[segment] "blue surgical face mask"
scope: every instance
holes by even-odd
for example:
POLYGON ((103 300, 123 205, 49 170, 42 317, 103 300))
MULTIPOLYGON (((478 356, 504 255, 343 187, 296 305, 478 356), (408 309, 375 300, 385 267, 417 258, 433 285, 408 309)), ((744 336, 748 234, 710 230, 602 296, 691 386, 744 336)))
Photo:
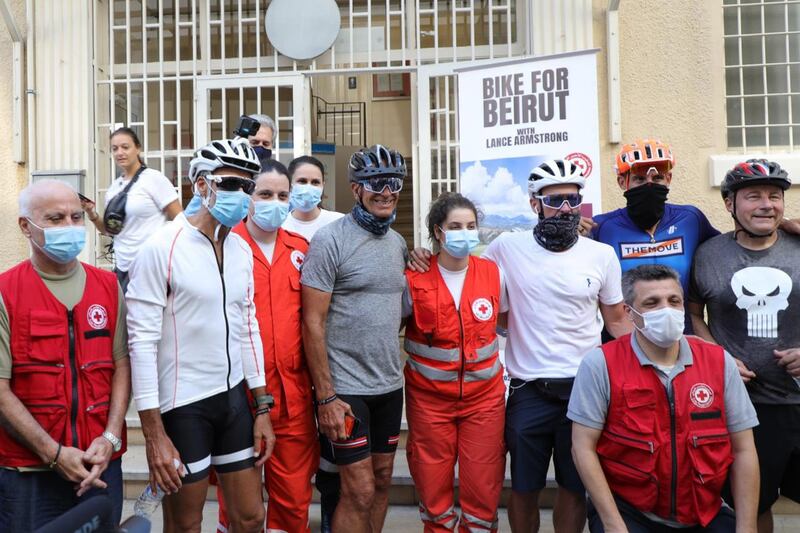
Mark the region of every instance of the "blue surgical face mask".
POLYGON ((316 208, 319 203, 320 203, 322 195, 322 189, 313 185, 307 184, 297 184, 292 187, 290 198, 290 202, 293 209, 297 209, 302 212, 309 212, 316 208))
POLYGON ((197 213, 202 205, 202 198, 195 194, 189 203, 184 210, 185 216, 191 216, 197 213))
POLYGON ((86 238, 86 230, 84 225, 77 226, 73 225, 65 226, 43 228, 37 225, 28 219, 29 223, 43 231, 45 241, 44 246, 39 246, 31 237, 31 242, 54 261, 61 264, 65 264, 69 263, 79 255, 85 246, 86 238))
POLYGON ((253 222, 261 229, 268 232, 275 231, 283 224, 289 213, 289 203, 278 200, 266 200, 254 202, 254 212, 252 216, 253 222))
MULTIPOLYGON (((216 197, 215 203, 209 210, 213 217, 224 226, 232 228, 242 221, 249 211, 250 197, 242 191, 214 191, 213 193, 216 197)), ((203 202, 208 209, 208 200, 203 202)))
POLYGON ((468 256, 471 252, 480 242, 477 229, 464 229, 460 230, 450 230, 444 231, 445 237, 445 242, 443 246, 444 250, 450 255, 457 258, 463 258, 468 256))

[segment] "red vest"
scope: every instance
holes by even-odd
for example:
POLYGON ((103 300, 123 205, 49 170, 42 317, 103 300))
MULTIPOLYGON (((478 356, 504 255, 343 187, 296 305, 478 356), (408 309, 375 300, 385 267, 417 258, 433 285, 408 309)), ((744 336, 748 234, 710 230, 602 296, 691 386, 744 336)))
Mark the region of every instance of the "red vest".
POLYGON ((240 235, 251 247, 254 258, 254 300, 263 348, 267 387, 268 391, 273 394, 275 402, 273 417, 299 417, 312 406, 311 382, 302 343, 302 326, 300 273, 308 248, 308 241, 300 235, 282 229, 278 230, 271 264, 265 257, 260 247, 252 237, 243 222, 235 227, 233 231, 240 235))
POLYGON ((721 490, 733 459, 724 401, 724 353, 721 347, 693 337, 687 337, 694 361, 672 380, 674 406, 670 406, 665 389, 653 367, 640 365, 631 345, 630 334, 602 346, 608 370, 611 393, 606 423, 597 446, 599 459, 612 492, 640 510, 683 523, 707 525, 717 514, 721 505, 721 490))
POLYGON ((406 275, 413 304, 413 315, 406 326, 404 347, 409 355, 405 370, 406 384, 440 394, 449 398, 463 398, 486 392, 502 380, 502 366, 498 357, 498 342, 495 329, 500 300, 500 279, 497 264, 471 255, 458 310, 437 266, 437 256, 432 256, 430 270, 424 273, 407 271, 406 275))
MULTIPOLYGON (((0 290, 9 318, 12 362, 11 390, 45 431, 55 440, 64 445, 85 449, 105 431, 110 406, 112 377, 114 372, 113 339, 117 324, 118 284, 113 274, 85 264, 86 282, 82 299, 70 312, 54 297, 28 260, 0 275, 0 290)), ((15 467, 38 466, 42 463, 40 458, 0 428, 0 465, 15 467)), ((125 450, 126 430, 122 428, 123 449, 112 456, 117 459, 125 450)))

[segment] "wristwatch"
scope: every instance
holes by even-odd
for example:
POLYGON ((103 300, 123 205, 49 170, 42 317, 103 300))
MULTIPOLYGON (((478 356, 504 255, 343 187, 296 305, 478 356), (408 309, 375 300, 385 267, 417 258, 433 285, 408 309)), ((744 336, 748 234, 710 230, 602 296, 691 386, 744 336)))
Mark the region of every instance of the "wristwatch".
POLYGON ((113 452, 119 452, 122 447, 122 440, 110 432, 104 431, 101 436, 111 443, 113 452))
POLYGON ((263 395, 259 395, 254 397, 254 408, 257 409, 265 407, 271 409, 274 407, 274 398, 271 393, 267 393, 263 395))

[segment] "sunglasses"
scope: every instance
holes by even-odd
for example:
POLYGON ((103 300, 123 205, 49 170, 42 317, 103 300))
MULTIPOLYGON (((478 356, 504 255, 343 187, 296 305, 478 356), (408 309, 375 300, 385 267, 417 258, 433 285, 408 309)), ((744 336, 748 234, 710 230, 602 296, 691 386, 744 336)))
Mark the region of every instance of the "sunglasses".
POLYGON ((536 195, 536 198, 540 200, 544 206, 554 209, 559 209, 566 203, 573 209, 578 208, 582 203, 582 195, 578 193, 569 193, 567 194, 536 195))
POLYGON ((215 181, 219 190, 234 192, 240 190, 249 195, 250 195, 254 192, 256 185, 254 180, 235 176, 212 175, 208 176, 215 181))
POLYGON ((361 180, 357 183, 361 184, 368 192, 379 194, 387 187, 389 188, 389 192, 393 194, 399 193, 403 187, 403 179, 398 177, 377 177, 369 179, 361 180))

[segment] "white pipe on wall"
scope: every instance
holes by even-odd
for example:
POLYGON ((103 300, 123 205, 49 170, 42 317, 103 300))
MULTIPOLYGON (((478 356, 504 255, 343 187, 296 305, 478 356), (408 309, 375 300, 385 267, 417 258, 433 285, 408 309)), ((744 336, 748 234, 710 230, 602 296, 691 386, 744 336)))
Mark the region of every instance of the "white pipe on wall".
POLYGON ((620 70, 619 31, 619 16, 618 11, 620 0, 609 0, 607 15, 607 64, 609 119, 609 143, 621 143, 621 103, 620 70))

